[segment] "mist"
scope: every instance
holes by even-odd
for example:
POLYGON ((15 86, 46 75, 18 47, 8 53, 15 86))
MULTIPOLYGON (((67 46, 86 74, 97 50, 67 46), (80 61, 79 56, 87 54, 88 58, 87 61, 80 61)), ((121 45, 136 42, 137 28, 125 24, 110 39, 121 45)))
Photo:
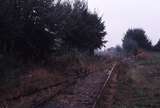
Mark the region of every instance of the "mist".
POLYGON ((121 45, 121 41, 124 36, 124 35, 128 28, 141 28, 145 30, 148 37, 152 42, 154 44, 157 42, 160 37, 160 29, 159 31, 160 26, 159 24, 160 14, 157 12, 160 10, 159 3, 160 5, 160 1, 158 0, 114 0, 88 0, 88 3, 89 7, 92 11, 96 11, 102 15, 104 20, 105 20, 107 34, 105 39, 109 41, 108 42, 106 45, 106 47, 110 47, 114 46, 118 44, 121 45))

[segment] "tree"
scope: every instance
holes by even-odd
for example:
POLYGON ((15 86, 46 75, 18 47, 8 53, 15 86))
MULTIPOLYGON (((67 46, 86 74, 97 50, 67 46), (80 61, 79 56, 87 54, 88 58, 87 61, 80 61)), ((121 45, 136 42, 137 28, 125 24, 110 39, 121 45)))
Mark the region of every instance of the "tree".
POLYGON ((152 44, 147 37, 147 35, 146 35, 144 30, 142 29, 129 29, 126 33, 124 38, 123 41, 123 47, 125 51, 126 49, 126 52, 131 52, 131 53, 135 52, 138 48, 141 48, 147 50, 151 50, 152 48, 152 44))
POLYGON ((50 7, 52 3, 52 0, 6 0, 4 3, 3 1, 1 5, 0 16, 0 24, 1 22, 0 30, 0 34, 1 34, 0 38, 1 50, 0 48, 1 53, 9 55, 15 55, 19 57, 28 58, 42 58, 46 56, 51 52, 54 41, 54 37, 50 32, 46 31, 46 26, 44 18, 43 18, 45 13, 47 12, 50 7))
POLYGON ((72 51, 75 49, 81 52, 89 52, 93 53, 94 49, 100 48, 100 47, 104 45, 105 42, 104 39, 103 39, 106 34, 105 29, 104 22, 103 22, 101 17, 99 17, 97 13, 93 13, 88 10, 88 7, 86 2, 85 1, 75 0, 74 2, 70 2, 66 1, 67 2, 61 2, 55 6, 51 7, 49 12, 47 14, 46 19, 49 30, 50 31, 52 31, 52 33, 56 34, 56 38, 55 40, 59 43, 55 45, 58 46, 56 50, 65 51, 72 51))
POLYGON ((88 8, 87 4, 83 1, 78 1, 78 0, 74 2, 72 6, 73 9, 71 13, 66 22, 67 22, 65 26, 64 25, 65 29, 64 31, 65 33, 64 41, 67 46, 72 49, 72 48, 76 48, 77 49, 81 52, 88 52, 93 53, 94 49, 100 48, 100 47, 104 45, 105 41, 104 42, 104 37, 106 34, 105 29, 104 22, 103 22, 101 17, 99 17, 97 13, 93 13, 88 10, 88 8))
POLYGON ((135 54, 137 52, 138 46, 137 42, 129 38, 127 38, 123 40, 123 47, 124 51, 130 54, 135 54))
POLYGON ((38 59, 45 58, 51 54, 58 51, 62 51, 67 48, 68 50, 76 49, 81 52, 92 52, 96 49, 102 47, 105 42, 103 39, 106 33, 104 23, 101 17, 99 17, 97 13, 93 13, 88 10, 87 4, 85 1, 77 0, 74 2, 65 1, 61 2, 61 0, 4 0, 0 0, 0 10, 0 43, 1 45, 0 52, 5 55, 14 55, 18 57, 27 58, 33 59, 34 58, 38 59))
POLYGON ((159 40, 154 47, 155 52, 156 51, 160 51, 160 40, 159 40))

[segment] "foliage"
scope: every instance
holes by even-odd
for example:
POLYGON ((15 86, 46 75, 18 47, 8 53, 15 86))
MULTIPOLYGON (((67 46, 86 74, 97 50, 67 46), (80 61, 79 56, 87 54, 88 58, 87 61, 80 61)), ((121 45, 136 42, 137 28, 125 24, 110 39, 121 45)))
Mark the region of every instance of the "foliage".
POLYGON ((48 32, 44 30, 45 28, 45 24, 43 20, 43 14, 46 10, 50 3, 49 1, 37 0, 33 0, 31 1, 27 0, 22 0, 16 1, 18 0, 9 1, 11 0, 6 0, 1 4, 2 6, 0 18, 1 23, 0 32, 1 36, 0 37, 1 49, 0 49, 2 54, 6 55, 15 55, 19 57, 22 57, 27 59, 28 57, 33 58, 31 57, 37 58, 47 56, 44 54, 49 54, 53 39, 51 37, 51 33, 48 32))
POLYGON ((124 51, 122 47, 118 45, 115 47, 116 53, 117 58, 118 57, 122 57, 124 55, 124 51))
POLYGON ((136 52, 138 48, 137 42, 129 38, 125 39, 123 41, 123 46, 124 50, 128 53, 132 53, 130 54, 136 53, 136 52))
POLYGON ((124 38, 123 41, 123 47, 126 52, 134 53, 139 48, 147 50, 151 50, 152 49, 152 45, 151 41, 147 38, 147 35, 146 35, 144 30, 142 29, 129 29, 126 33, 124 38))
POLYGON ((117 52, 123 52, 123 48, 121 46, 117 45, 115 48, 117 52))
POLYGON ((77 48, 80 52, 84 52, 89 51, 93 52, 93 50, 101 47, 105 43, 103 40, 103 39, 106 34, 107 33, 103 30, 105 29, 104 22, 102 22, 102 18, 97 15, 97 13, 90 13, 86 4, 82 2, 82 3, 78 1, 73 4, 73 11, 71 14, 70 18, 68 19, 67 20, 68 23, 67 23, 65 32, 66 36, 64 39, 65 40, 65 44, 68 45, 69 48, 77 48))
POLYGON ((156 51, 160 51, 160 40, 159 40, 154 47, 155 52, 156 51))
POLYGON ((75 2, 71 2, 67 1, 61 2, 61 0, 56 1, 52 0, 2 0, 0 2, 0 46, 1 44, 0 53, 6 55, 15 55, 18 57, 36 59, 44 58, 48 56, 54 52, 66 50, 76 49, 82 52, 86 52, 90 51, 93 52, 93 50, 101 47, 106 42, 103 39, 106 33, 104 23, 100 17, 95 13, 90 12, 88 9, 87 2, 79 0, 75 0, 75 2))

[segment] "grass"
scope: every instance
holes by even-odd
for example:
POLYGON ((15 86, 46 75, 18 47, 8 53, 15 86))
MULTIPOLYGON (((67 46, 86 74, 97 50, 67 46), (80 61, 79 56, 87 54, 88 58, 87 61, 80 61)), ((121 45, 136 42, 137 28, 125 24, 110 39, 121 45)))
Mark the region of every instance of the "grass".
POLYGON ((147 60, 140 60, 136 62, 140 65, 155 65, 160 64, 160 53, 156 52, 150 52, 150 53, 152 56, 152 58, 147 60))
POLYGON ((160 53, 151 52, 152 56, 152 59, 150 60, 137 60, 135 64, 131 63, 126 75, 123 75, 123 80, 121 81, 119 81, 118 93, 113 106, 115 106, 112 108, 120 108, 120 106, 126 108, 160 108, 160 86, 159 88, 160 80, 160 71, 159 73, 160 67, 160 53))
MULTIPOLYGON (((57 57, 59 56, 54 56, 49 59, 45 62, 46 63, 41 65, 31 64, 25 64, 17 62, 15 59, 11 58, 3 58, 2 56, 0 63, 1 76, 0 91, 0 101, 5 101, 6 98, 18 97, 22 95, 26 95, 31 94, 38 90, 49 87, 56 84, 60 84, 58 83, 67 80, 73 81, 71 80, 77 80, 74 78, 84 78, 89 74, 94 73, 92 72, 103 71, 106 67, 107 63, 111 61, 111 60, 106 58, 95 56, 87 56, 80 54, 69 54, 57 57)), ((24 102, 26 101, 24 97, 24 102)))

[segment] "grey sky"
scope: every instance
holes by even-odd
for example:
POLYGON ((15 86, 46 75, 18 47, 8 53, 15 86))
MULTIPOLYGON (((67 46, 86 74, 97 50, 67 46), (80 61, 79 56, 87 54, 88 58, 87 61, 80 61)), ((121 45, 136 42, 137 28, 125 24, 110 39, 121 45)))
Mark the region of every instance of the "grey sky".
POLYGON ((157 42, 160 37, 160 12, 159 14, 160 8, 160 0, 88 0, 89 7, 91 10, 95 10, 103 16, 103 20, 105 20, 106 24, 106 29, 108 33, 108 34, 106 37, 106 38, 109 42, 108 41, 107 47, 116 46, 114 45, 120 44, 125 32, 129 28, 143 28, 146 32, 146 33, 153 43, 154 44, 157 42))

